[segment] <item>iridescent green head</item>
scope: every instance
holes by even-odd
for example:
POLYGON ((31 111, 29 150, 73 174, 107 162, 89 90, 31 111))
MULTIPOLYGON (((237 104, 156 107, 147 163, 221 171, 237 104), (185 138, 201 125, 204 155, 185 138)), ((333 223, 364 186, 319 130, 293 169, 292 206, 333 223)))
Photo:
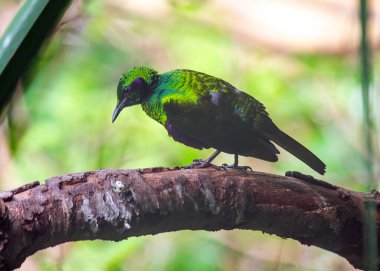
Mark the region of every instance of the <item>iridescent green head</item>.
POLYGON ((113 123, 123 108, 134 105, 139 104, 149 95, 155 80, 158 74, 155 70, 145 67, 136 67, 131 69, 122 75, 119 82, 117 89, 117 105, 114 111, 112 118, 113 123))

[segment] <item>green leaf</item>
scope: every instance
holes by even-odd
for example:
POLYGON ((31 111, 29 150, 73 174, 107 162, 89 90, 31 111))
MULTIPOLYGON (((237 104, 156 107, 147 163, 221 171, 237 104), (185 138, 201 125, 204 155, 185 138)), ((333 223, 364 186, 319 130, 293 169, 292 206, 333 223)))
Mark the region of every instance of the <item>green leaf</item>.
POLYGON ((64 11, 72 0, 53 1, 45 0, 27 0, 20 9, 0 40, 0 117, 13 94, 15 86, 20 77, 27 71, 32 61, 38 53, 45 40, 54 28, 64 11))

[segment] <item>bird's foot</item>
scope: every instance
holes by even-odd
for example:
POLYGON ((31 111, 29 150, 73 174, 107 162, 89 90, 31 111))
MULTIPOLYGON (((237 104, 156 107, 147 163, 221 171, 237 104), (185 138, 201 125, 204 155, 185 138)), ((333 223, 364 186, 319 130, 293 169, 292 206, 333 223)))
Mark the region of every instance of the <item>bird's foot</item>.
POLYGON ((224 166, 219 166, 212 164, 206 160, 198 159, 193 160, 193 163, 190 164, 181 168, 186 169, 194 169, 205 168, 210 167, 219 170, 223 169, 226 170, 224 166))
POLYGON ((235 169, 239 170, 248 171, 248 170, 252 172, 253 172, 252 168, 249 166, 241 166, 233 164, 234 165, 222 164, 221 168, 222 166, 225 169, 235 169))
POLYGON ((201 159, 196 159, 192 161, 194 162, 188 165, 183 167, 185 169, 203 168, 207 167, 209 164, 205 163, 207 162, 201 159))

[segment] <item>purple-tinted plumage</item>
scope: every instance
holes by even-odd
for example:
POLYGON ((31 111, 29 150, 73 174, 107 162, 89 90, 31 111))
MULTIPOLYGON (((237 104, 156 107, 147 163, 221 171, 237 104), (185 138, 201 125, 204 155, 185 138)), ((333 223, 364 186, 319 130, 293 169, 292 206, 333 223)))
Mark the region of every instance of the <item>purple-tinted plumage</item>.
POLYGON ((208 148, 203 143, 198 140, 184 135, 175 129, 172 124, 168 121, 164 128, 166 128, 169 135, 170 136, 176 141, 180 142, 190 147, 197 148, 195 149, 199 149, 208 148))

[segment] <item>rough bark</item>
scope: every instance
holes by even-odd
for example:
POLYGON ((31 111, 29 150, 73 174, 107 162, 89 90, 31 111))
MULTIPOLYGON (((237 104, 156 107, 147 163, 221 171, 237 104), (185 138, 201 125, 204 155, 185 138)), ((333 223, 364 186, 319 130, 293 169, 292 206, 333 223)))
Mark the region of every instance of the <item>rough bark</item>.
MULTIPOLYGON (((305 180, 256 172, 248 172, 236 170, 196 169, 173 169, 155 168, 140 170, 101 170, 67 175, 47 179, 45 184, 33 183, 8 192, 1 193, 0 208, 0 270, 9 270, 20 266, 25 258, 41 249, 69 241, 101 239, 108 240, 121 240, 131 236, 135 236, 187 229, 196 230, 244 229, 259 230, 285 238, 293 238, 304 244, 317 246, 336 253, 344 257, 356 268, 363 268, 363 230, 364 202, 367 194, 352 191, 310 178, 305 180)), ((379 193, 373 194, 378 207, 380 202, 379 193)))

